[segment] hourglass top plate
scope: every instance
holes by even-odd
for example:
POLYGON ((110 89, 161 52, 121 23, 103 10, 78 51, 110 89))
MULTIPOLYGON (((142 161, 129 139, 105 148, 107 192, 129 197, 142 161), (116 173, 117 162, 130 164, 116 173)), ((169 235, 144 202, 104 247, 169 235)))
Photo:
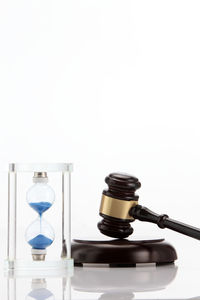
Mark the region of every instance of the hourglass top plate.
POLYGON ((11 172, 72 172, 73 170, 73 164, 71 163, 11 163, 7 166, 9 167, 3 167, 3 171, 4 170, 11 172))

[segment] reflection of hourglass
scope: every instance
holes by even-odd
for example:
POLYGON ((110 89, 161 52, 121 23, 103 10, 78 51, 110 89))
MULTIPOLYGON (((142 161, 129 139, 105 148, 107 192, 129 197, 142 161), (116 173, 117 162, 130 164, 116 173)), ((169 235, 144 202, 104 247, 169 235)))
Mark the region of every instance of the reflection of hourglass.
POLYGON ((44 279, 33 279, 32 282, 32 291, 27 295, 26 300, 34 300, 32 299, 39 300, 54 300, 55 298, 51 291, 49 291, 46 287, 46 280, 44 279))
POLYGON ((26 231, 25 236, 26 240, 32 248, 32 254, 33 260, 44 260, 46 253, 46 248, 51 245, 54 240, 54 231, 50 224, 46 221, 45 221, 43 217, 43 213, 49 209, 52 205, 55 199, 55 194, 52 188, 47 184, 48 180, 47 173, 45 172, 35 172, 33 179, 34 185, 28 190, 27 195, 27 201, 30 206, 38 213, 38 218, 34 222, 30 224, 26 231))

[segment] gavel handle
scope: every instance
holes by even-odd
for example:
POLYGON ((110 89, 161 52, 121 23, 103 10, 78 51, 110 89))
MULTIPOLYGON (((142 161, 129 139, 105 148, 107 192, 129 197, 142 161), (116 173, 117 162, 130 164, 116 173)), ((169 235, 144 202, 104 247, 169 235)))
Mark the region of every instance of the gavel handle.
POLYGON ((141 221, 144 221, 154 223, 158 225, 158 227, 163 228, 161 229, 167 228, 172 230, 183 234, 196 239, 200 240, 200 229, 197 228, 183 223, 169 218, 166 214, 159 215, 153 212, 147 208, 140 205, 136 205, 136 206, 131 208, 129 213, 132 217, 141 221))

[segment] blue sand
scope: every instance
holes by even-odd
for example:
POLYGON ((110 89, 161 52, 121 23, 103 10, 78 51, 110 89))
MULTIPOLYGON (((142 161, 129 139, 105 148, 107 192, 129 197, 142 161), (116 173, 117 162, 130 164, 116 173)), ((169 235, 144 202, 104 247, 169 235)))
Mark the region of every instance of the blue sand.
POLYGON ((32 246, 33 249, 46 249, 46 247, 50 246, 52 244, 53 240, 50 239, 41 234, 38 235, 32 239, 27 242, 32 246))
POLYGON ((30 292, 28 295, 29 296, 37 300, 44 300, 54 295, 48 290, 44 288, 39 288, 41 289, 36 289, 30 292))
POLYGON ((28 204, 34 209, 34 210, 38 212, 41 217, 42 213, 49 209, 52 205, 52 203, 46 202, 32 202, 28 204))

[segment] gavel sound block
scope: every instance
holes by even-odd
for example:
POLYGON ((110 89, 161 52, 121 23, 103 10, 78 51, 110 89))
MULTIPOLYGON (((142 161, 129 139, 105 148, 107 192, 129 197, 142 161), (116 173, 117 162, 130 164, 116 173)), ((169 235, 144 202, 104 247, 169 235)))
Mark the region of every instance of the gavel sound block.
POLYGON ((104 179, 109 188, 103 191, 100 209, 100 215, 103 219, 97 225, 101 233, 107 236, 115 238, 114 240, 102 241, 94 241, 74 240, 72 247, 72 255, 76 265, 82 265, 85 263, 109 264, 111 266, 134 266, 140 263, 153 263, 160 264, 171 263, 178 258, 174 247, 162 239, 133 241, 125 239, 134 232, 130 224, 136 219, 157 224, 161 228, 167 228, 200 240, 200 231, 199 229, 171 219, 165 214, 159 215, 138 204, 139 197, 134 193, 142 186, 136 177, 127 174, 119 173, 112 173, 104 179))

